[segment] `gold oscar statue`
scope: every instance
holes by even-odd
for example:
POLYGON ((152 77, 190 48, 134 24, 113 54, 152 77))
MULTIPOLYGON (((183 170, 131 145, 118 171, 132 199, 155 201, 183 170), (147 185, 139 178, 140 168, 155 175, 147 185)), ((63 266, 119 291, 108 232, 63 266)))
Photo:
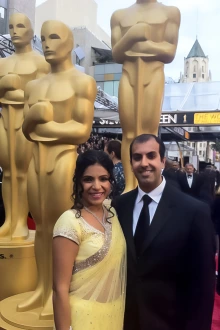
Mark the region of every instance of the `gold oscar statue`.
POLYGON ((25 118, 23 126, 23 131, 27 139, 33 142, 33 154, 28 173, 28 198, 31 212, 36 222, 35 250, 38 272, 38 282, 35 291, 21 295, 15 296, 13 301, 9 299, 4 301, 4 306, 1 310, 4 319, 15 326, 28 329, 52 329, 53 323, 52 298, 52 236, 54 224, 61 214, 72 206, 71 196, 72 192, 72 182, 77 154, 77 145, 84 142, 89 138, 92 127, 94 112, 94 103, 97 91, 95 80, 91 77, 77 70, 72 64, 71 55, 73 47, 73 35, 71 30, 64 24, 58 21, 47 21, 42 25, 41 36, 44 54, 46 59, 51 65, 51 73, 40 79, 31 82, 27 85, 26 92, 25 118))
POLYGON ((28 205, 27 198, 27 173, 32 154, 32 144, 26 140, 21 129, 24 118, 24 90, 27 83, 49 72, 50 68, 44 57, 32 50, 31 41, 33 37, 33 32, 30 20, 23 14, 16 13, 11 16, 9 22, 9 27, 11 38, 15 48, 15 53, 7 58, 0 59, 0 101, 2 108, 0 123, 0 165, 3 169, 3 185, 2 190, 6 216, 5 222, 0 229, 0 242, 12 244, 24 244, 28 237, 29 233, 27 226, 28 205))
POLYGON ((32 80, 40 77, 49 72, 50 68, 49 64, 45 61, 44 57, 32 50, 31 41, 33 37, 33 32, 30 20, 25 15, 16 13, 12 15, 9 20, 9 27, 11 38, 15 48, 15 53, 7 58, 0 59, 0 101, 2 109, 0 120, 0 165, 3 169, 4 173, 2 191, 6 214, 5 222, 0 228, 0 271, 1 277, 0 300, 13 295, 29 290, 33 290, 36 284, 37 276, 34 248, 34 235, 29 233, 27 225, 28 206, 27 197, 27 174, 28 168, 32 154, 32 146, 31 142, 27 141, 22 132, 22 126, 24 118, 24 90, 27 83, 32 80))
POLYGON ((129 155, 129 146, 131 142, 136 136, 144 133, 148 133, 157 135, 160 119, 164 90, 164 64, 172 62, 175 56, 178 40, 180 21, 180 11, 175 7, 169 7, 157 2, 157 0, 137 0, 135 4, 128 8, 116 11, 111 17, 112 47, 113 57, 116 62, 123 64, 123 70, 119 88, 119 113, 121 125, 123 133, 122 146, 122 159, 125 175, 126 186, 125 192, 135 188, 136 181, 131 171, 129 155))

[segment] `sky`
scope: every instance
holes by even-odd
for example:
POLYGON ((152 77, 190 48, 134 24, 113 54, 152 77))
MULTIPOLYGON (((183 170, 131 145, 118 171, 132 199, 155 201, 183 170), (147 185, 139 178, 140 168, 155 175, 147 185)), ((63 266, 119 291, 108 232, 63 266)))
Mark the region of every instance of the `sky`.
MULTIPOLYGON (((195 41, 197 36, 199 42, 205 54, 209 56, 209 68, 211 71, 213 81, 220 81, 220 0, 161 0, 162 4, 176 6, 181 10, 181 24, 179 36, 179 41, 176 56, 173 62, 165 67, 165 72, 166 76, 171 77, 177 81, 184 68, 184 57, 188 57, 187 56, 195 41)), ((112 14, 115 10, 127 7, 135 3, 135 0, 95 0, 98 5, 98 23, 110 36, 110 19, 112 14)), ((45 0, 36 0, 37 5, 45 0)))

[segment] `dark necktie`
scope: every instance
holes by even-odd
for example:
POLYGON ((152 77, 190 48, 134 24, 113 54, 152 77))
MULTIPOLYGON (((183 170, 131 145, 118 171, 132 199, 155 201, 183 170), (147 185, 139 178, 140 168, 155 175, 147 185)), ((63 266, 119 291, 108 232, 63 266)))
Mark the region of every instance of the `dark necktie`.
POLYGON ((144 242, 147 236, 150 224, 150 218, 149 209, 148 207, 152 200, 148 195, 144 195, 143 198, 143 205, 138 221, 134 237, 134 239, 136 250, 137 255, 138 257, 141 253, 141 250, 144 242))

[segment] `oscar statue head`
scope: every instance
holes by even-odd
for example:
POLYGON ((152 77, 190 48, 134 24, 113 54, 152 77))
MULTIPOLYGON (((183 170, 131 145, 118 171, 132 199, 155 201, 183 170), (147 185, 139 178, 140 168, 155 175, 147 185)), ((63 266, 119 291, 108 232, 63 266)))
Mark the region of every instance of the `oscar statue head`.
POLYGON ((41 38, 44 55, 47 62, 53 65, 55 65, 65 61, 66 59, 71 58, 71 53, 74 45, 73 34, 69 27, 59 21, 51 20, 43 23, 41 31, 41 38))
POLYGON ((17 48, 22 48, 26 46, 31 44, 31 41, 33 38, 34 33, 33 30, 30 19, 25 15, 21 13, 15 13, 10 16, 9 21, 9 30, 12 42, 16 49, 17 48))

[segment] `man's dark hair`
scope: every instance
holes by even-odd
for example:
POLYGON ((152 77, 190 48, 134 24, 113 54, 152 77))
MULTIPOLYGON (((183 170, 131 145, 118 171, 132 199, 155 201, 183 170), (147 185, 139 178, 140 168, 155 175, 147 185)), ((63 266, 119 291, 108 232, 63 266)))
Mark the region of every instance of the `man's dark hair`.
POLYGON ((110 153, 114 152, 117 159, 121 160, 121 142, 117 140, 112 140, 108 142, 107 141, 106 148, 109 154, 112 154, 110 153))
POLYGON ((137 144, 141 144, 146 142, 152 139, 154 139, 159 145, 159 152, 161 160, 163 160, 165 156, 165 151, 166 149, 164 144, 162 140, 158 137, 152 134, 143 134, 138 136, 132 141, 132 143, 130 145, 130 163, 132 160, 132 151, 133 145, 137 143, 137 144))

